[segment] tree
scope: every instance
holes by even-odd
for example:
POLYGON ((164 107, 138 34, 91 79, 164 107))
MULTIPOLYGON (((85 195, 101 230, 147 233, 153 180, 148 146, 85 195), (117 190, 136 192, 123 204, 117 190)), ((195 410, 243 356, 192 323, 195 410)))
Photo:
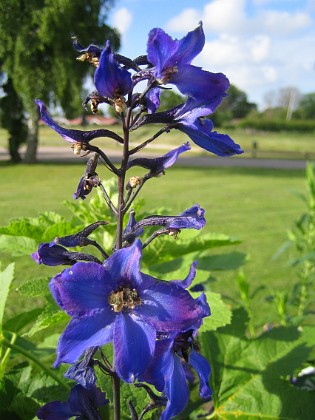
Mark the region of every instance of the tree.
POLYGON ((30 162, 35 161, 38 142, 38 111, 34 104, 34 98, 39 98, 52 105, 60 105, 69 118, 78 113, 80 105, 79 100, 83 82, 90 69, 88 65, 75 65, 74 61, 76 54, 72 47, 71 36, 76 35, 84 46, 92 42, 104 46, 105 39, 109 39, 116 50, 119 46, 119 37, 116 31, 112 29, 104 23, 109 7, 113 5, 114 0, 45 0, 30 0, 26 2, 22 0, 2 0, 0 4, 0 58, 3 64, 2 69, 10 78, 28 116, 28 135, 25 161, 30 162))
POLYGON ((222 103, 218 109, 211 118, 214 121, 215 125, 221 125, 223 122, 232 120, 233 119, 238 119, 246 117, 250 111, 257 109, 257 104, 248 102, 247 95, 245 92, 237 88, 235 85, 231 84, 228 92, 228 96, 223 99, 222 103))
POLYGON ((296 110, 296 113, 293 115, 297 114, 297 116, 303 119, 315 119, 315 92, 305 94, 300 101, 296 110))
MULTIPOLYGON (((13 86, 12 80, 10 78, 6 78, 2 84, 3 94, 0 100, 0 116, 1 126, 7 130, 9 134, 8 146, 10 157, 12 162, 17 163, 21 162, 21 157, 19 153, 19 146, 26 141, 27 135, 27 127, 25 119, 23 104, 13 86)), ((1 79, 5 79, 4 74, 1 79)))

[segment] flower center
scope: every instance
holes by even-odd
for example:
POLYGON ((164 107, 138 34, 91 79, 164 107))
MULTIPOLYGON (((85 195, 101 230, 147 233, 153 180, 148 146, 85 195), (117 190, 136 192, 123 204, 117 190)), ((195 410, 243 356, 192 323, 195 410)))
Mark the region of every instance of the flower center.
POLYGON ((131 289, 127 287, 120 287, 117 291, 113 291, 109 296, 108 300, 109 304, 113 307, 114 312, 120 312, 123 310, 132 310, 136 306, 141 304, 141 300, 138 293, 136 289, 131 289))
POLYGON ((177 73, 178 71, 178 67, 176 66, 170 66, 163 70, 161 79, 157 79, 157 82, 161 84, 167 84, 171 78, 173 74, 177 73))

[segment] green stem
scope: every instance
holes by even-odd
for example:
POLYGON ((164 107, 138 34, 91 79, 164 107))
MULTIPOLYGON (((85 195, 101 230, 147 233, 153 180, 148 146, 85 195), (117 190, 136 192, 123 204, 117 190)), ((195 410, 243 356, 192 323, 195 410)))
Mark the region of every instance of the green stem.
POLYGON ((37 365, 58 383, 66 389, 69 390, 70 388, 67 384, 60 379, 53 371, 45 366, 37 357, 33 355, 29 352, 13 342, 8 340, 3 336, 0 336, 0 343, 8 348, 17 352, 21 354, 30 360, 35 364, 37 365))
MULTIPOLYGON (((1 362, 1 366, 5 366, 6 361, 8 358, 11 351, 11 348, 7 348, 5 353, 3 357, 2 358, 1 362)), ((16 340, 17 336, 17 334, 16 333, 12 333, 12 336, 10 342, 13 346, 16 340)))

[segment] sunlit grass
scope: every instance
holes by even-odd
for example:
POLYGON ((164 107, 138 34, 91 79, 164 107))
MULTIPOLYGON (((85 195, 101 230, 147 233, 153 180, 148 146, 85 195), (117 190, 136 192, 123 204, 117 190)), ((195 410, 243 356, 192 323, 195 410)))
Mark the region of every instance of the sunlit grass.
MULTIPOLYGON (((167 206, 172 214, 180 212, 197 202, 206 209, 207 226, 206 231, 226 234, 240 239, 242 244, 213 250, 213 255, 235 252, 248 254, 248 261, 243 268, 253 290, 263 286, 262 291, 255 296, 253 302, 259 312, 263 310, 266 321, 273 315, 264 299, 272 288, 288 289, 297 280, 293 269, 287 266, 289 255, 284 256, 278 260, 273 261, 273 255, 287 238, 287 230, 291 227, 293 222, 304 210, 304 203, 293 195, 294 190, 304 193, 304 173, 300 171, 250 169, 200 168, 182 168, 177 166, 168 170, 165 176, 153 179, 144 186, 142 196, 145 200, 145 210, 167 206)), ((4 181, 0 192, 0 224, 4 225, 12 218, 23 216, 36 216, 40 212, 51 210, 70 216, 67 209, 61 204, 65 200, 71 200, 79 179, 85 170, 84 165, 45 164, 27 165, 8 165, 2 164, 0 168, 4 181)), ((212 284, 212 289, 239 301, 235 279, 237 272, 233 270, 211 272, 216 279, 212 284)), ((28 258, 17 258, 17 278, 27 279, 39 272, 39 267, 28 258)), ((6 256, 5 264, 12 260, 6 256)), ((98 171, 101 176, 102 172, 100 167, 98 171)))

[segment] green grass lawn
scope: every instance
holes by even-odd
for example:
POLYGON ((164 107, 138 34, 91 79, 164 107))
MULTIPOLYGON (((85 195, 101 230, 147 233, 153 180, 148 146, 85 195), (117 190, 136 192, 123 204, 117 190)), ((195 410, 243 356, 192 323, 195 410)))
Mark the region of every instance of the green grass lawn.
MULTIPOLYGON (((205 231, 223 233, 242 240, 241 244, 213 250, 213 255, 233 253, 248 253, 248 259, 244 267, 244 271, 250 283, 252 292, 259 287, 265 288, 257 293, 253 301, 255 312, 263 314, 266 321, 270 321, 275 314, 264 300, 271 288, 288 289, 296 280, 294 270, 286 266, 288 255, 275 261, 271 258, 287 237, 286 233, 294 221, 304 210, 304 204, 293 195, 294 190, 305 193, 304 175, 302 171, 227 168, 182 168, 177 166, 168 170, 165 176, 153 179, 144 186, 142 196, 145 200, 146 209, 166 206, 172 209, 172 214, 180 212, 197 202, 206 209, 207 226, 205 231)), ((0 224, 4 225, 12 218, 23 216, 35 216, 40 212, 48 210, 56 211, 66 216, 70 213, 61 203, 71 198, 84 171, 84 165, 43 164, 29 165, 14 165, 2 164, 0 168, 3 182, 0 192, 0 224)), ((232 269, 224 271, 217 271, 212 274, 216 279, 212 284, 213 290, 238 300, 238 294, 235 281, 236 271, 232 269)), ((35 275, 41 275, 41 269, 28 258, 17 258, 17 282, 35 275)), ((56 273, 56 267, 49 272, 56 273)), ((6 255, 5 264, 10 260, 6 255)))
MULTIPOLYGON (((242 157, 252 157, 253 142, 256 142, 257 146, 256 153, 257 157, 267 157, 276 158, 280 157, 293 158, 303 158, 308 154, 311 158, 315 157, 315 138, 313 133, 283 132, 278 133, 266 132, 260 132, 249 129, 225 129, 219 127, 216 131, 229 134, 237 143, 239 143, 246 152, 242 157)), ((175 147, 190 139, 178 130, 173 130, 169 133, 165 133, 155 142, 148 146, 148 150, 155 148, 158 143, 160 150, 169 150, 172 145, 175 147)), ((41 125, 39 133, 40 138, 39 143, 42 146, 48 146, 65 147, 65 141, 56 133, 48 127, 41 125)), ((131 141, 135 144, 139 144, 152 136, 162 125, 155 126, 144 126, 131 134, 131 141)), ((94 139, 93 144, 98 145, 103 148, 114 150, 119 150, 120 145, 113 140, 109 139, 94 139)), ((5 130, 0 129, 0 147, 7 147, 7 134, 5 130)), ((197 147, 192 142, 192 152, 201 155, 201 154, 208 155, 208 153, 197 147)), ((122 130, 120 126, 113 127, 104 127, 113 130, 122 135, 122 130)), ((89 130, 102 127, 93 127, 83 128, 89 130)), ((75 127, 81 129, 83 127, 75 127)))

